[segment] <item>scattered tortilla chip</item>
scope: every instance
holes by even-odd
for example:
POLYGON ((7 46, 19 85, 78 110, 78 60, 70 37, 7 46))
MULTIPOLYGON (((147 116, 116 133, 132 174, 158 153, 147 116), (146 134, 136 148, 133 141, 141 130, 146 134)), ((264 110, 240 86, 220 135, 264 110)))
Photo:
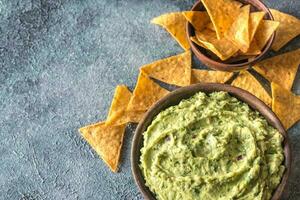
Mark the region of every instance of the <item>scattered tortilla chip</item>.
POLYGON ((159 86, 159 85, 149 78, 142 72, 140 72, 138 80, 135 88, 133 92, 133 95, 128 105, 128 110, 131 111, 145 111, 149 109, 155 102, 164 96, 169 93, 169 91, 159 86))
POLYGON ((204 70, 196 69, 192 69, 192 84, 201 83, 224 83, 230 79, 233 75, 235 73, 231 72, 213 71, 204 70))
POLYGON ((227 32, 225 33, 227 38, 233 42, 241 51, 245 53, 249 49, 250 43, 249 37, 250 39, 249 32, 249 23, 250 9, 250 5, 246 5, 240 9, 240 13, 227 32))
POLYGON ((125 85, 118 85, 115 91, 114 98, 113 98, 109 113, 106 121, 106 125, 111 126, 117 126, 128 123, 129 122, 138 123, 141 119, 143 116, 145 112, 129 111, 128 112, 127 107, 132 95, 131 93, 125 85))
POLYGON ((300 62, 300 49, 299 49, 292 51, 270 58, 262 61, 256 64, 253 68, 260 74, 265 77, 268 81, 277 83, 287 90, 291 90, 300 62))
POLYGON ((192 41, 198 45, 199 46, 206 49, 208 48, 195 37, 197 36, 193 36, 189 38, 192 40, 190 41, 192 41))
POLYGON ((192 52, 188 51, 187 52, 177 55, 160 60, 154 62, 143 66, 139 69, 147 75, 151 77, 159 80, 169 84, 180 86, 185 86, 190 85, 191 73, 191 53, 192 52))
POLYGON ((216 32, 212 31, 208 29, 204 29, 202 32, 196 31, 196 38, 203 44, 211 51, 218 56, 221 60, 225 60, 229 58, 235 54, 239 50, 237 46, 236 46, 229 40, 225 38, 220 39, 217 39, 216 32))
POLYGON ((265 46, 274 32, 275 32, 278 27, 280 23, 275 21, 269 20, 262 20, 256 32, 254 37, 256 41, 258 47, 259 47, 261 51, 265 46))
POLYGON ((118 85, 115 90, 114 96, 112 101, 107 119, 108 121, 109 119, 109 118, 118 113, 123 113, 126 109, 130 100, 130 99, 132 95, 131 93, 125 85, 118 85))
POLYGON ((101 122, 80 128, 79 130, 82 135, 87 141, 91 146, 104 161, 110 168, 113 172, 117 172, 119 161, 120 153, 122 146, 125 129, 126 125, 116 126, 109 126, 105 125, 105 122, 101 122))
POLYGON ((272 100, 269 94, 268 93, 260 83, 252 74, 247 71, 241 71, 237 78, 232 82, 232 85, 236 87, 238 87, 247 91, 251 93, 258 98, 264 102, 270 107, 271 107, 271 104, 272 100))
POLYGON ((194 28, 194 29, 199 31, 203 30, 210 21, 209 15, 204 11, 184 11, 186 12, 182 12, 186 19, 186 20, 190 22, 194 28))
POLYGON ((190 47, 187 37, 186 31, 185 30, 186 26, 186 22, 187 22, 184 16, 181 12, 175 12, 173 13, 167 13, 152 19, 151 22, 151 23, 159 25, 165 28, 180 45, 183 49, 188 50, 190 47))
POLYGON ((261 21, 262 21, 265 14, 265 12, 252 12, 251 14, 250 12, 249 25, 249 35, 250 45, 252 41, 261 21))
POLYGON ((225 33, 230 27, 240 13, 240 8, 242 4, 236 1, 232 0, 219 0, 215 1, 209 0, 202 0, 202 2, 205 8, 208 13, 216 31, 217 37, 219 39, 223 38, 225 33))
POLYGON ((273 98, 272 103, 272 109, 276 114, 281 121, 283 125, 286 129, 288 129, 293 126, 296 122, 300 120, 300 96, 297 96, 290 91, 283 88, 277 84, 272 82, 271 84, 272 90, 272 94, 273 98))
POLYGON ((295 17, 279 11, 278 10, 270 9, 271 12, 274 18, 274 20, 280 22, 280 24, 276 32, 276 34, 274 42, 272 46, 272 49, 276 51, 278 51, 280 49, 291 40, 300 34, 300 19, 299 19, 295 17))

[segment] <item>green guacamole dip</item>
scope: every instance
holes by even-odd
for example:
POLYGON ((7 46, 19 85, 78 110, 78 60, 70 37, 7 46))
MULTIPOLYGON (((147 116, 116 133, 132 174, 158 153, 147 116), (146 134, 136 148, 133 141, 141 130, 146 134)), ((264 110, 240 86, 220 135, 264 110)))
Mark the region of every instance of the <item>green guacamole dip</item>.
POLYGON ((283 136, 265 120, 259 113, 252 110, 244 103, 224 92, 216 92, 209 95, 199 92, 192 97, 182 101, 178 105, 170 107, 158 114, 144 133, 144 145, 141 150, 140 165, 146 184, 155 195, 157 199, 177 199, 184 200, 195 199, 214 200, 221 199, 226 200, 241 199, 245 200, 270 199, 275 188, 280 182, 285 168, 282 163, 284 159, 282 144, 283 136))

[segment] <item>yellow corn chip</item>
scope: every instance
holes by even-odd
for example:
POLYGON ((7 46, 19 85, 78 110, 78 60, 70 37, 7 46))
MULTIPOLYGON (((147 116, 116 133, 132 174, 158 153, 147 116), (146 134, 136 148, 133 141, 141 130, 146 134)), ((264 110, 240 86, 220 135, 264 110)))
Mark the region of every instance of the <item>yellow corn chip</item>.
POLYGON ((264 77, 271 82, 274 82, 280 85, 286 89, 289 90, 291 89, 300 63, 300 49, 299 49, 292 51, 270 58, 262 61, 256 64, 253 68, 264 77))
POLYGON ((297 96, 288 90, 287 90, 283 88, 277 84, 272 82, 271 84, 272 90, 272 97, 273 95, 272 104, 272 109, 275 114, 276 112, 276 114, 281 121, 283 125, 286 129, 288 129, 293 126, 296 122, 300 120, 300 96, 297 96))
POLYGON ((120 153, 122 146, 125 129, 126 125, 116 126, 109 126, 105 125, 105 122, 101 122, 80 128, 79 130, 82 135, 87 141, 91 146, 110 168, 113 172, 117 172, 120 154, 120 153))
POLYGON ((236 46, 229 40, 225 38, 220 39, 217 39, 216 32, 212 31, 208 29, 204 29, 202 32, 196 31, 196 38, 203 44, 211 51, 218 56, 221 60, 225 60, 234 55, 239 50, 237 46, 236 46))
POLYGON ((214 26, 212 22, 211 22, 207 24, 206 28, 210 30, 215 31, 215 30, 214 26))
POLYGON ((127 107, 129 102, 132 95, 131 93, 125 85, 118 85, 116 88, 112 102, 112 104, 111 104, 107 120, 108 121, 110 117, 111 117, 117 113, 121 113, 125 111, 127 107))
POLYGON ((205 8, 208 13, 213 24, 217 34, 217 38, 220 39, 224 37, 224 33, 228 30, 239 14, 240 10, 240 8, 242 4, 236 1, 232 0, 219 0, 215 1, 209 0, 202 0, 202 2, 205 8))
POLYGON ((149 78, 142 72, 140 72, 138 80, 136 86, 134 90, 133 95, 130 101, 127 109, 130 111, 144 111, 148 109, 158 100, 170 92, 161 87, 156 83, 149 78))
POLYGON ((255 34, 254 38, 256 41, 258 47, 262 50, 269 40, 272 35, 276 30, 278 27, 280 23, 275 21, 269 20, 262 20, 255 34))
POLYGON ((181 86, 185 86, 190 85, 191 73, 191 53, 192 52, 188 51, 187 52, 177 55, 160 60, 154 62, 143 66, 139 69, 147 75, 153 78, 157 79, 166 83, 181 86))
POLYGON ((250 43, 251 43, 258 28, 265 14, 265 12, 252 12, 251 14, 250 12, 249 25, 249 35, 250 37, 249 36, 250 43))
POLYGON ((192 41, 197 44, 197 45, 206 49, 208 48, 195 37, 197 36, 193 36, 189 38, 192 40, 190 41, 192 41))
POLYGON ((276 34, 274 42, 272 46, 272 49, 276 51, 277 51, 281 48, 291 40, 300 34, 300 21, 299 19, 295 17, 279 11, 278 10, 270 9, 275 21, 281 22, 276 32, 276 34))
POLYGON ((233 23, 227 32, 225 33, 227 38, 233 42, 241 51, 245 53, 249 49, 250 43, 249 37, 250 39, 249 32, 249 23, 250 9, 250 5, 246 5, 240 9, 240 13, 237 18, 233 23))
POLYGON ((186 22, 187 22, 184 16, 181 12, 176 12, 172 13, 167 13, 152 19, 151 22, 151 23, 159 25, 165 28, 180 45, 183 49, 188 50, 190 47, 187 37, 185 29, 186 27, 186 22))
POLYGON ((231 72, 213 71, 204 70, 196 69, 192 69, 192 84, 201 83, 224 83, 230 79, 233 75, 233 73, 231 72))
POLYGON ((209 15, 204 11, 184 11, 186 12, 182 12, 186 19, 186 20, 190 22, 194 28, 196 30, 200 31, 204 29, 205 27, 210 21, 209 15))
POLYGON ((240 55, 250 55, 248 56, 254 55, 258 55, 262 52, 261 51, 257 44, 255 40, 254 39, 251 43, 249 48, 246 53, 241 52, 240 55))
POLYGON ((258 98, 264 102, 270 107, 271 107, 271 104, 272 100, 270 96, 264 88, 255 77, 251 75, 248 71, 241 71, 239 75, 232 83, 233 86, 238 87, 247 91, 251 93, 258 98))
POLYGON ((110 109, 106 122, 106 125, 111 126, 117 126, 131 122, 138 123, 143 116, 145 112, 131 111, 127 111, 127 107, 132 95, 131 93, 125 85, 120 85, 116 88, 115 92, 110 109))

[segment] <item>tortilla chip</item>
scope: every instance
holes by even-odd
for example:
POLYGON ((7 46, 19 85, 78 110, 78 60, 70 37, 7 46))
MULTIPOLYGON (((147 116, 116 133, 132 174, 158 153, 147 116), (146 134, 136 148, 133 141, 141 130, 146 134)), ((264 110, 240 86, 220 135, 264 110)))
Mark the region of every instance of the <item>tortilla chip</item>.
POLYGON ((232 85, 236 87, 238 87, 247 91, 251 93, 258 98, 264 102, 270 107, 271 107, 271 104, 272 100, 270 96, 264 88, 260 83, 252 74, 247 71, 241 71, 237 78, 232 82, 232 85))
POLYGON ((190 41, 192 41, 198 45, 199 46, 206 49, 208 48, 195 37, 197 36, 193 36, 189 38, 192 40, 190 41))
POLYGON ((233 75, 235 73, 231 72, 213 71, 204 70, 196 69, 192 69, 192 80, 191 84, 202 83, 224 83, 230 79, 233 75))
POLYGON ((252 12, 251 14, 250 12, 249 25, 249 37, 250 43, 251 43, 258 28, 261 22, 262 21, 265 14, 265 12, 252 12))
POLYGON ((169 93, 169 91, 161 87, 156 83, 149 78, 142 72, 140 72, 138 80, 135 88, 133 92, 133 95, 128 105, 128 106, 127 110, 132 111, 145 111, 149 109, 153 104, 161 98, 169 93))
POLYGON ((187 52, 177 55, 160 60, 154 62, 143 66, 139 69, 147 75, 151 77, 159 80, 169 84, 180 86, 185 86, 190 85, 191 77, 191 53, 192 52, 188 51, 187 52))
POLYGON ((216 32, 212 31, 208 29, 204 29, 202 32, 196 31, 196 38, 203 44, 211 51, 218 56, 221 60, 225 60, 229 58, 235 54, 239 50, 237 46, 236 46, 229 40, 225 38, 220 39, 217 39, 216 32))
POLYGON ((278 10, 270 9, 271 12, 274 18, 274 20, 280 22, 280 24, 276 32, 276 34, 274 42, 272 46, 272 49, 276 51, 278 51, 280 49, 291 40, 300 34, 300 21, 299 19, 295 17, 279 11, 278 10))
POLYGON ((114 98, 113 98, 109 113, 106 121, 106 125, 111 126, 117 126, 131 122, 138 123, 141 119, 143 116, 145 112, 128 111, 127 108, 129 102, 132 96, 131 92, 128 89, 125 85, 118 85, 115 91, 114 98))
POLYGON ((199 31, 203 30, 210 21, 209 15, 204 11, 184 11, 186 12, 182 12, 182 13, 185 17, 188 22, 191 23, 194 28, 194 29, 199 31))
POLYGON ((261 51, 265 46, 274 32, 275 32, 278 27, 280 23, 275 21, 269 20, 262 20, 256 32, 254 37, 258 47, 259 47, 261 51))
POLYGON ((292 87, 300 62, 300 49, 299 49, 292 51, 270 58, 262 61, 256 64, 253 68, 270 82, 274 82, 280 85, 284 88, 288 90, 290 90, 292 87))
POLYGON ((151 23, 159 25, 165 28, 180 45, 183 49, 188 50, 190 47, 185 29, 186 27, 186 22, 187 22, 184 16, 181 12, 175 12, 173 13, 167 13, 152 19, 151 22, 151 23))
POLYGON ((236 1, 232 0, 219 0, 215 1, 209 0, 202 0, 202 2, 205 8, 208 13, 216 31, 217 37, 219 39, 223 38, 225 33, 230 27, 240 13, 240 8, 242 4, 236 1))
POLYGON ((146 112, 147 111, 131 111, 127 110, 122 113, 118 113, 113 116, 106 121, 106 125, 115 126, 117 126, 128 123, 128 122, 135 123, 139 123, 140 121, 144 116, 146 112))
POLYGON ((120 153, 122 146, 125 129, 126 125, 116 126, 109 126, 105 125, 105 122, 101 122, 80 128, 79 130, 82 135, 87 141, 91 146, 104 161, 110 168, 113 172, 117 172, 118 168, 120 153))
POLYGON ((300 96, 297 96, 288 90, 287 90, 283 88, 279 85, 275 83, 271 83, 272 90, 272 94, 273 98, 272 103, 272 109, 275 114, 276 112, 276 114, 281 121, 283 125, 286 129, 288 129, 293 126, 296 122, 300 120, 300 96))
POLYGON ((239 56, 240 55, 248 55, 250 56, 255 55, 253 56, 258 55, 262 52, 261 51, 257 44, 255 40, 254 39, 251 43, 249 48, 246 53, 240 52, 239 56))
POLYGON ((249 35, 249 23, 250 9, 250 5, 246 5, 240 9, 240 13, 229 29, 225 34, 227 38, 233 42, 241 51, 245 53, 249 48, 250 44, 249 35))
POLYGON ((215 31, 215 30, 214 26, 212 22, 211 22, 207 24, 206 28, 210 30, 215 31))

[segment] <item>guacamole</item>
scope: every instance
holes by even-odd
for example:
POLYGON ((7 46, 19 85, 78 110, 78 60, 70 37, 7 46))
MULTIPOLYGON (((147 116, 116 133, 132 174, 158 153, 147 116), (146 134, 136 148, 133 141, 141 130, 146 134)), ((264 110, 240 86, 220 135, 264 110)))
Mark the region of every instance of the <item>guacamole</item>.
POLYGON ((177 105, 170 107, 158 114, 144 133, 144 145, 141 150, 140 165, 146 184, 155 195, 157 199, 176 199, 185 200, 196 199, 213 200, 222 199, 226 200, 235 199, 251 200, 264 199, 270 199, 273 191, 280 182, 285 168, 283 164, 284 157, 282 145, 283 137, 276 129, 269 125, 265 119, 257 112, 253 111, 249 106, 224 92, 216 92, 208 95, 200 92, 190 98, 182 101, 177 105))

